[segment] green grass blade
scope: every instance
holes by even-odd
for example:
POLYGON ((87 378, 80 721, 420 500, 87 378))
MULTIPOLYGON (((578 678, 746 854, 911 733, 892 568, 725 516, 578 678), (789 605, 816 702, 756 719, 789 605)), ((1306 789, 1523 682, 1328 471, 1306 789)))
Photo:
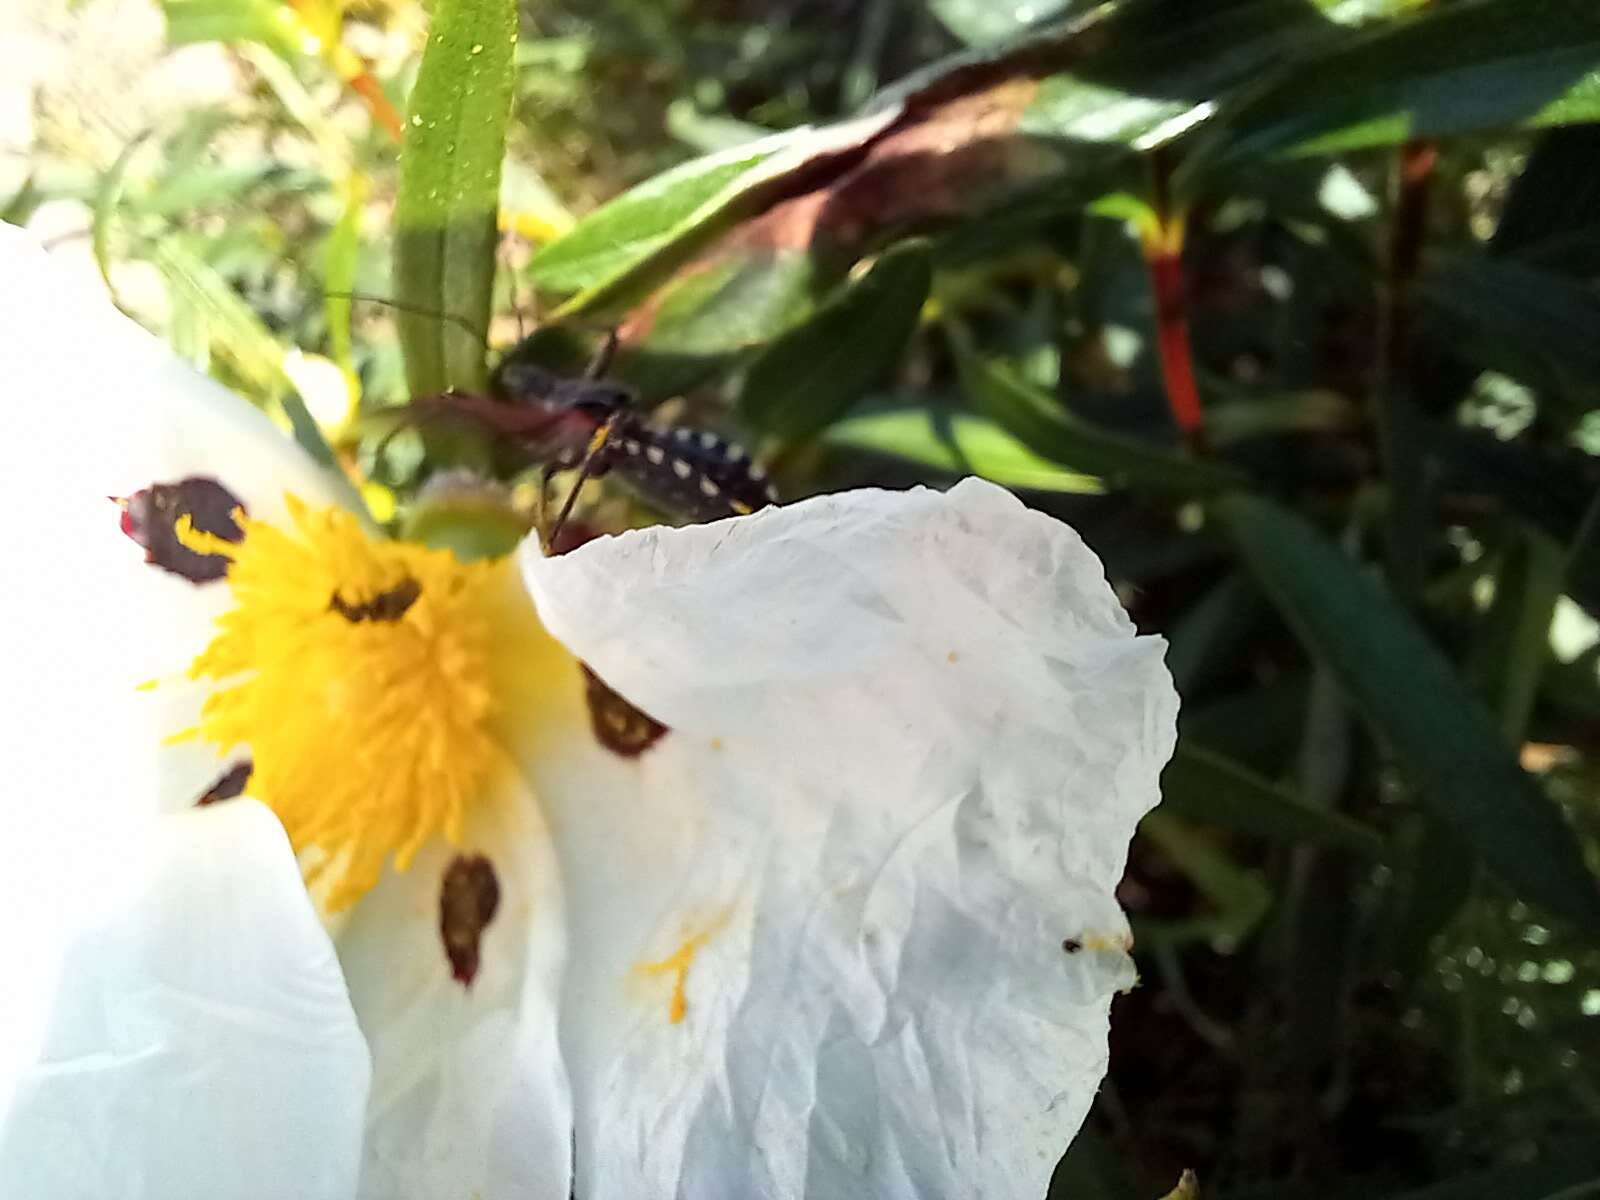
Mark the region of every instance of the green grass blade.
POLYGON ((517 23, 515 0, 436 0, 429 39, 409 102, 397 208, 395 298, 412 311, 399 314, 399 330, 412 394, 432 394, 451 387, 480 391, 485 384, 484 337, 491 311, 501 167, 513 85, 513 54, 517 23), (424 314, 452 314, 480 332, 471 334, 457 322, 424 314))

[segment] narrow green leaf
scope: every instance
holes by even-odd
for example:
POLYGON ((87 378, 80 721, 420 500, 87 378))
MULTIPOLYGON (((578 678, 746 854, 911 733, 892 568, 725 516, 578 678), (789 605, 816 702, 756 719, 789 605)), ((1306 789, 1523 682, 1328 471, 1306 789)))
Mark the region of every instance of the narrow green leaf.
POLYGON ((501 168, 513 83, 513 51, 517 25, 516 0, 436 0, 429 37, 410 98, 396 211, 398 236, 395 252, 395 298, 413 312, 400 311, 399 324, 409 386, 419 396, 453 387, 480 391, 485 384, 484 335, 469 333, 459 323, 421 314, 453 313, 481 332, 487 329, 491 309, 501 168))
POLYGON ((1012 488, 1074 494, 1103 494, 1104 488, 1095 477, 1066 469, 1040 456, 995 423, 966 412, 934 412, 918 405, 862 414, 834 424, 826 433, 827 442, 903 459, 940 472, 977 475, 1012 488))
POLYGON ((1515 537, 1495 578, 1495 594, 1469 662, 1469 673, 1487 704, 1498 718, 1504 736, 1515 744, 1524 738, 1544 667, 1549 657, 1549 632, 1557 599, 1561 593, 1566 557, 1563 547, 1531 527, 1515 537))
POLYGON ((1553 270, 1572 270, 1569 249, 1574 241, 1600 242, 1600 125, 1583 125, 1552 130, 1541 137, 1522 172, 1512 184, 1492 241, 1494 253, 1525 256, 1553 270))
POLYGON ((277 0, 162 0, 161 6, 166 19, 167 44, 174 46, 207 42, 258 42, 289 58, 299 58, 300 50, 296 35, 298 22, 292 7, 277 0))
POLYGON ((0 222, 15 225, 25 225, 45 198, 39 189, 34 175, 30 172, 23 180, 14 193, 0 202, 0 222))
POLYGON ((288 348, 279 341, 217 271, 174 238, 166 238, 151 247, 151 258, 173 290, 183 295, 183 307, 204 315, 211 352, 242 390, 245 398, 265 409, 279 408, 287 419, 298 444, 343 484, 336 459, 282 365, 288 348))
POLYGON ((1593 1200, 1600 1195, 1600 1154, 1590 1137, 1588 1145, 1566 1146, 1545 1153, 1533 1162, 1494 1167, 1435 1183, 1420 1189, 1392 1195, 1389 1200, 1593 1200))
POLYGON ((330 231, 323 252, 323 270, 325 286, 324 312, 327 323, 331 357, 348 375, 355 373, 351 332, 352 293, 354 289, 360 248, 359 236, 361 215, 368 193, 365 177, 353 169, 340 187, 341 207, 339 218, 330 231))
POLYGON ((733 182, 780 151, 787 135, 776 135, 691 161, 648 180, 602 206, 578 222, 566 235, 535 253, 528 269, 540 286, 556 291, 576 291, 595 285, 661 247, 691 217, 733 182))
POLYGON ((1561 395, 1576 412, 1586 411, 1600 396, 1600 340, 1594 333, 1600 326, 1600 300, 1585 283, 1509 259, 1479 254, 1457 256, 1436 263, 1419 283, 1419 294, 1427 301, 1429 318, 1441 326, 1442 339, 1478 366, 1493 368, 1561 395))
POLYGON ((1339 813, 1307 804, 1288 791, 1229 758, 1183 738, 1161 779, 1164 806, 1184 818, 1287 844, 1310 843, 1343 849, 1368 857, 1383 855, 1384 841, 1376 831, 1339 813))
POLYGON ((1255 928, 1271 906, 1272 895, 1260 871, 1242 867, 1216 843, 1215 839, 1166 811, 1164 806, 1145 815, 1139 826, 1139 834, 1161 848, 1169 861, 1191 881, 1213 907, 1212 913, 1173 921, 1140 921, 1134 929, 1141 943, 1157 941, 1175 944, 1199 940, 1239 943, 1255 928))
POLYGON ((1202 685, 1210 673, 1233 665, 1244 648, 1246 640, 1253 637, 1262 615, 1263 603, 1255 584, 1241 572, 1232 572, 1195 599, 1177 621, 1168 626, 1167 665, 1180 696, 1188 696, 1202 685))
POLYGON ((1570 594, 1593 615, 1600 614, 1600 491, 1597 491, 1579 524, 1570 544, 1567 565, 1567 583, 1570 594))
POLYGON ((947 30, 969 45, 987 45, 1011 38, 1042 20, 1057 16, 1069 8, 1079 5, 1077 0, 927 0, 928 8, 947 30))
POLYGON ((1590 0, 1499 0, 1489 3, 1438 6, 1417 19, 1381 24, 1286 63, 1248 95, 1223 107, 1182 171, 1187 181, 1235 168, 1243 160, 1284 153, 1325 153, 1475 131, 1567 124, 1600 118, 1600 9, 1590 0))
POLYGON ((853 154, 893 123, 899 113, 893 110, 822 128, 804 127, 687 163, 650 180, 601 207, 533 257, 529 269, 541 287, 579 291, 561 310, 564 316, 621 306, 648 293, 712 238, 774 203, 824 162, 853 154))
POLYGON ((1095 427, 1065 411, 1049 394, 1020 379, 1006 364, 981 360, 972 352, 958 347, 958 363, 965 392, 976 408, 1034 451, 1073 470, 1097 476, 1110 488, 1206 495, 1240 485, 1242 478, 1230 469, 1159 449, 1095 427))
POLYGON ((793 441, 814 436, 842 415, 895 367, 914 331, 931 285, 932 271, 926 242, 905 242, 881 256, 862 277, 846 285, 840 294, 819 308, 815 314, 771 343, 749 367, 737 405, 751 426, 793 441))
POLYGON ((1494 873, 1519 894, 1592 929, 1600 929, 1600 889, 1586 867, 1578 843, 1553 803, 1521 768, 1490 717, 1450 664, 1387 593, 1300 517, 1267 501, 1233 494, 1215 505, 1253 572, 1312 653, 1331 671, 1350 700, 1387 742, 1418 785, 1425 803, 1454 825, 1494 873))

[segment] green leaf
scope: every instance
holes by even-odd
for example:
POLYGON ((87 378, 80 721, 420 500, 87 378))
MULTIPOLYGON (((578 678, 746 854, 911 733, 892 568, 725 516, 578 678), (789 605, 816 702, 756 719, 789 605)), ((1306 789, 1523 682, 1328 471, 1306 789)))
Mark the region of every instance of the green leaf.
POLYGON ((914 331, 931 285, 932 271, 926 242, 905 242, 881 256, 862 277, 846 285, 841 293, 820 307, 815 314, 771 343, 749 367, 739 400, 740 412, 753 427, 794 441, 813 436, 841 416, 897 365, 914 331))
POLYGON ((1600 243, 1600 125, 1582 125, 1552 130, 1541 137, 1520 175, 1512 184, 1491 244, 1495 253, 1521 255, 1552 270, 1572 270, 1570 248, 1574 242, 1600 243))
POLYGON ((1182 739, 1162 778, 1163 805, 1176 814, 1191 820, 1283 843, 1310 843, 1343 849, 1368 858, 1384 854, 1384 840, 1374 829, 1331 810, 1314 807, 1229 757, 1182 739))
POLYGON ((1271 906, 1272 895, 1261 872, 1241 866, 1210 837, 1165 810, 1165 805, 1145 815, 1139 826, 1139 835, 1160 847, 1170 862, 1189 879, 1213 907, 1212 913, 1171 921, 1138 921, 1134 929, 1141 943, 1180 944, 1197 940, 1239 943, 1256 927, 1271 906))
MULTIPOLYGON (((1057 69, 1042 79, 1038 93, 1022 120, 1022 130, 1031 134, 1147 150, 1181 137, 1212 116, 1217 104, 1286 61, 1346 42, 1352 34, 1344 26, 1402 13, 1427 0, 1214 0, 1210 3, 1173 3, 1169 0, 1128 0, 1094 10, 1075 26, 1089 33, 1079 56, 1069 59, 1057 50, 1057 69)), ((1022 46, 1047 39, 1042 30, 1020 40, 1022 46)))
POLYGON ((1244 160, 1279 154, 1325 153, 1477 131, 1567 124, 1600 119, 1600 7, 1590 0, 1494 0, 1488 3, 1438 6, 1417 19, 1383 23, 1284 64, 1256 89, 1220 110, 1181 173, 1187 182, 1235 168, 1244 160))
POLYGON ((354 289, 360 250, 360 219, 368 194, 367 179, 357 171, 352 171, 340 187, 341 206, 339 218, 330 231, 323 250, 323 272, 325 288, 324 313, 327 323, 331 357, 349 376, 355 373, 351 332, 352 293, 354 289))
POLYGON ((1390 746, 1419 787, 1424 802, 1455 827, 1490 868, 1515 892, 1592 929, 1600 929, 1600 889, 1586 867, 1578 843, 1553 803, 1523 770, 1489 715, 1449 663, 1390 596, 1300 517, 1267 501, 1235 494, 1214 505, 1259 581, 1317 659, 1332 672, 1345 694, 1390 746))
POLYGON ((1242 484, 1242 478, 1231 469, 1156 448, 1096 427, 1064 410, 1051 395, 1021 379, 1007 364, 982 360, 968 349, 957 347, 958 364, 965 392, 977 409, 1037 453, 1072 470, 1099 477, 1108 488, 1204 495, 1242 484))
POLYGON ((162 0, 168 44, 174 46, 207 42, 258 42, 291 59, 299 57, 298 24, 293 8, 279 0, 162 0))
POLYGON ((1071 7, 1082 7, 1078 0, 928 0, 928 9, 955 36, 970 45, 985 45, 1011 38, 1042 20, 1057 16, 1071 7))
POLYGON ((1464 254, 1436 262, 1418 283, 1419 294, 1427 301, 1430 318, 1441 326, 1442 340, 1479 366, 1493 368, 1565 397, 1574 411, 1585 411, 1600 399, 1600 299, 1585 283, 1507 258, 1464 254))
POLYGON ((1101 494, 1105 489, 1096 477, 1065 469, 1041 456, 993 422, 969 413, 934 411, 919 406, 862 414, 832 425, 825 437, 829 443, 900 458, 937 471, 960 475, 973 474, 1013 488, 1073 494, 1101 494))
POLYGON ((566 235, 535 253, 528 269, 540 286, 557 291, 575 291, 596 285, 660 248, 704 207, 736 180, 779 152, 787 136, 777 135, 691 161, 650 179, 599 208, 578 222, 566 235))
POLYGON ((1565 1147, 1543 1153, 1536 1161, 1492 1168, 1442 1181, 1420 1189, 1392 1195, 1389 1200, 1591 1200, 1600 1195, 1600 1153, 1591 1145, 1576 1149, 1565 1147))
POLYGON ((1497 716, 1504 735, 1515 744, 1523 740, 1549 652, 1549 630, 1561 589, 1566 561, 1565 549, 1537 530, 1525 529, 1515 536, 1495 577, 1495 594, 1473 651, 1468 670, 1488 706, 1497 716))
POLYGON ((516 0, 436 0, 429 37, 410 98, 396 210, 395 292, 400 305, 399 326, 409 384, 414 395, 434 394, 453 387, 481 391, 485 383, 484 336, 428 314, 453 313, 480 331, 487 329, 491 307, 497 238, 496 227, 502 158, 513 83, 513 49, 517 25, 516 0))
POLYGON ((278 407, 289 422, 296 442, 347 489, 334 455, 283 368, 287 350, 216 270, 185 247, 180 239, 164 238, 151 247, 151 258, 185 309, 204 316, 207 343, 232 378, 224 381, 240 385, 246 398, 262 408, 278 407))
POLYGON ((635 187, 580 221, 572 230, 534 255, 529 270, 541 287, 579 292, 562 307, 564 316, 620 306, 647 293, 714 236, 767 207, 797 185, 796 180, 825 161, 855 152, 894 121, 898 113, 892 110, 830 127, 797 129, 687 163, 635 187))

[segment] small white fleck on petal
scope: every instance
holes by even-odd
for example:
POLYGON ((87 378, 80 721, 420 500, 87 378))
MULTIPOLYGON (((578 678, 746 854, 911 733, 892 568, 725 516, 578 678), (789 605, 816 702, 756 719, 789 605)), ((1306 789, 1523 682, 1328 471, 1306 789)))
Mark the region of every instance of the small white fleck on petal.
POLYGON ((683 480, 688 480, 693 473, 693 469, 690 463, 682 459, 674 459, 672 462, 672 469, 677 476, 683 480))
POLYGON ((720 494, 720 490, 714 481, 708 477, 702 475, 699 486, 702 493, 708 497, 714 498, 720 494))
POLYGON ((646 456, 649 462, 655 465, 661 465, 665 459, 665 453, 663 449, 656 445, 650 445, 646 450, 646 456))

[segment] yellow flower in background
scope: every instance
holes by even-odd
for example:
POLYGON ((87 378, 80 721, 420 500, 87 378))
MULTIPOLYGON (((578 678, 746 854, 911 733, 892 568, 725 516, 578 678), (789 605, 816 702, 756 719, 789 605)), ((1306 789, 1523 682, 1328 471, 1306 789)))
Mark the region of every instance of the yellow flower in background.
POLYGON ((991 485, 832 495, 706 526, 635 531, 548 559, 531 543, 510 560, 463 565, 445 552, 385 541, 345 509, 343 493, 255 411, 189 370, 105 305, 71 294, 24 236, 3 229, 0 316, 12 401, 0 485, 12 535, 7 591, 4 902, 20 932, 0 1024, 0 1195, 17 1196, 579 1199, 1039 1197, 1104 1074, 1109 1000, 1134 980, 1114 885, 1173 743, 1176 703, 1156 638, 1137 638, 1093 555, 1072 531, 991 485))

